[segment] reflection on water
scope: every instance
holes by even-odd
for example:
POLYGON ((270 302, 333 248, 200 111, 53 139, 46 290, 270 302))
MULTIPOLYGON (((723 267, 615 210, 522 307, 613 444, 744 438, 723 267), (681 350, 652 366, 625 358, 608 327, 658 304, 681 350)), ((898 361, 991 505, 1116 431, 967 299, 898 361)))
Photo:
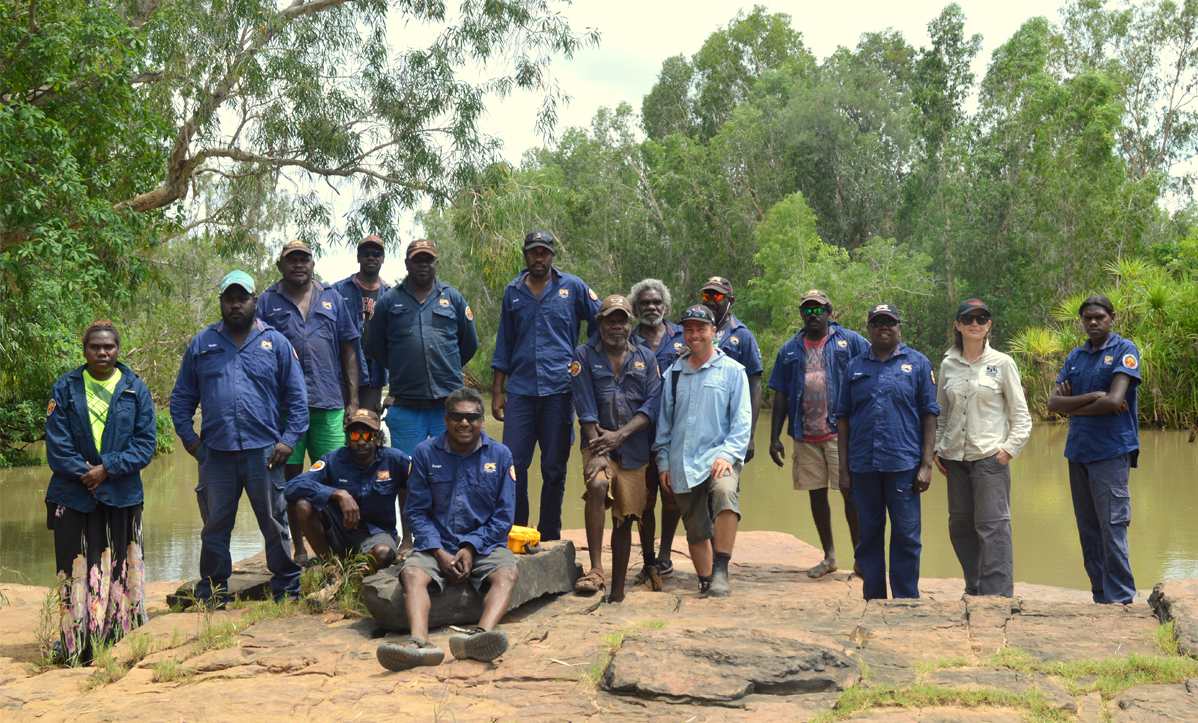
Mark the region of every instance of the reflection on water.
MULTIPOLYGON (((1129 535, 1133 570, 1139 588, 1145 589, 1164 579, 1198 577, 1198 484, 1198 444, 1188 443, 1186 432, 1141 430, 1140 466, 1131 475, 1133 522, 1129 535)), ((1067 430, 1065 426, 1037 424, 1023 455, 1012 463, 1012 511, 1016 580, 1088 590, 1072 511, 1066 464, 1062 454, 1067 430)), ((189 579, 198 573, 200 521, 195 498, 196 464, 177 441, 175 454, 155 460, 143 475, 147 487, 144 519, 147 580, 189 579)), ((48 585, 54 577, 52 533, 45 529, 44 493, 50 470, 44 467, 0 470, 0 566, 25 574, 34 584, 48 585)), ((757 457, 743 470, 741 495, 742 529, 783 531, 818 546, 818 538, 808 506, 808 494, 792 490, 789 467, 778 469, 767 456, 769 417, 759 421, 756 438, 757 457)), ((923 549, 921 574, 926 577, 958 577, 962 576, 947 534, 947 502, 943 477, 934 472, 932 488, 923 496, 923 549)), ((248 502, 242 500, 232 543, 234 561, 260 552, 263 544, 248 502)), ((583 528, 581 457, 575 449, 571 456, 563 521, 565 528, 583 528)), ((834 529, 841 569, 850 568, 852 552, 839 495, 832 494, 834 529)), ((539 462, 535 459, 530 474, 532 520, 537 519, 540 481, 539 462)), ((489 418, 485 431, 501 439, 502 424, 489 418)), ((3 579, 15 581, 9 572, 3 579)))

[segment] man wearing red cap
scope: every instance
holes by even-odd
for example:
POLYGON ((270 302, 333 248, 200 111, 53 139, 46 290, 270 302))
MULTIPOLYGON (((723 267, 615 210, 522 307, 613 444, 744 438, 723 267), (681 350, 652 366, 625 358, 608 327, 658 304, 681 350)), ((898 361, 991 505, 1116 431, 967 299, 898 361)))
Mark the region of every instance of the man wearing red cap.
POLYGON ((382 408, 383 390, 387 383, 387 368, 363 352, 368 347, 369 325, 379 297, 392 286, 381 278, 381 270, 385 257, 385 249, 382 241, 376 234, 362 238, 357 247, 357 258, 360 267, 359 272, 333 284, 333 288, 340 293, 347 308, 356 319, 361 338, 357 352, 359 363, 359 378, 358 399, 360 407, 381 414, 382 408))

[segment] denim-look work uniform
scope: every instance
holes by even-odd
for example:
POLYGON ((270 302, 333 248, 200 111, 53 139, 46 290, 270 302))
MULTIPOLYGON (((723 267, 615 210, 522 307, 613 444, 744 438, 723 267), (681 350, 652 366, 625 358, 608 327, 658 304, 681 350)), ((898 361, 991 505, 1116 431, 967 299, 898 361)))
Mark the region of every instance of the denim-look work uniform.
POLYGON ((887 598, 885 550, 886 517, 889 512, 891 527, 889 565, 891 594, 896 598, 917 598, 921 547, 921 503, 914 484, 922 458, 922 417, 927 414, 939 415, 931 364, 924 355, 901 343, 886 361, 878 360, 872 349, 850 361, 843 372, 835 415, 849 420, 850 434, 847 463, 852 477, 852 497, 858 512, 860 533, 854 556, 863 573, 863 595, 867 599, 887 598))
POLYGON ((200 580, 195 592, 200 600, 222 602, 228 600, 227 583, 232 570, 230 540, 242 491, 247 495, 264 538, 268 569, 272 572, 271 588, 276 599, 299 594, 300 566, 291 559, 286 514, 283 467, 267 467, 277 442, 293 447, 308 428, 308 405, 302 369, 288 340, 284 335, 257 319, 241 348, 233 341, 222 321, 195 335, 184 355, 171 398, 171 414, 175 429, 185 448, 198 440, 199 483, 196 492, 204 527, 201 533, 200 580), (198 405, 203 409, 200 435, 195 434, 192 420, 198 405))
MULTIPOLYGON (((666 329, 655 352, 659 372, 662 376, 683 353, 687 351, 682 327, 663 318, 662 323, 666 329)), ((651 455, 649 467, 646 473, 646 510, 655 509, 657 501, 657 491, 660 485, 655 455, 651 455)), ((638 325, 629 336, 632 343, 649 349, 648 343, 642 330, 642 325, 638 325)), ((668 509, 673 509, 677 506, 670 489, 662 493, 663 506, 668 509)), ((656 416, 646 432, 651 445, 656 436, 656 416)), ((660 408, 660 394, 658 404, 660 408)))
POLYGON ((396 503, 398 490, 405 488, 411 461, 402 451, 388 447, 379 448, 373 461, 364 468, 357 463, 348 447, 343 446, 325 455, 306 472, 287 482, 284 498, 291 504, 305 498, 320 512, 330 544, 338 553, 368 553, 377 544, 388 544, 394 552, 397 546, 396 503), (348 491, 360 509, 358 527, 352 530, 346 527, 342 510, 338 504, 329 504, 330 496, 339 490, 348 491))
POLYGON ((1102 347, 1093 350, 1088 342, 1070 352, 1056 382, 1070 381, 1074 395, 1110 390, 1115 374, 1126 374, 1130 380, 1124 399, 1129 410, 1122 414, 1110 413, 1098 416, 1071 416, 1064 456, 1068 459, 1072 498, 1086 570, 1091 581, 1093 598, 1096 603, 1130 604, 1136 591, 1130 564, 1127 531, 1131 518, 1129 482, 1130 468, 1138 466, 1139 443, 1138 438, 1137 390, 1140 382, 1140 352, 1134 343, 1112 332, 1102 347))
MULTIPOLYGON (((783 395, 787 400, 787 434, 794 439, 803 439, 802 424, 803 417, 801 405, 804 385, 806 380, 806 353, 803 342, 806 337, 806 328, 800 330, 780 348, 767 383, 768 387, 783 395)), ((841 381, 846 367, 850 360, 867 352, 870 347, 869 342, 856 332, 846 328, 836 322, 830 322, 823 351, 824 365, 827 383, 828 411, 828 422, 834 427, 836 423, 835 408, 841 381)))
POLYGON ((472 312, 462 295, 456 289, 436 279, 433 287, 423 303, 416 298, 405 281, 380 296, 369 330, 367 354, 388 367, 391 382, 390 393, 394 400, 385 418, 393 446, 411 455, 419 443, 444 431, 445 398, 463 386, 462 368, 476 355, 479 345, 472 312))
POLYGON ((595 317, 601 302, 583 280, 555 269, 539 299, 526 286, 527 270, 505 288, 492 366, 508 375, 503 442, 511 450, 516 468, 516 525, 527 525, 530 512, 527 471, 536 445, 540 443, 542 482, 538 528, 544 541, 560 539, 561 513, 570 448, 573 438, 573 409, 569 367, 584 321, 589 337, 597 328, 595 317))
POLYGON ((757 340, 752 332, 732 314, 728 313, 723 323, 715 329, 714 345, 719 348, 733 360, 741 364, 744 368, 747 376, 763 373, 762 357, 757 340))
MULTIPOLYGON (((341 295, 346 308, 350 315, 356 318, 359 334, 364 335, 365 325, 370 322, 365 305, 363 291, 356 280, 357 273, 334 283, 333 288, 341 295)), ((366 354, 361 337, 356 348, 359 365, 359 387, 382 387, 387 385, 388 379, 387 367, 383 364, 366 354)), ((380 277, 379 281, 378 296, 375 301, 375 311, 379 309, 378 303, 392 286, 380 277)))
POLYGON ((485 596, 485 577, 499 567, 516 565, 511 552, 506 546, 515 511, 515 473, 510 450, 482 432, 477 448, 463 456, 450 446, 447 431, 416 446, 408 479, 408 498, 405 513, 412 523, 414 541, 413 554, 405 564, 418 567, 430 575, 434 593, 442 592, 447 580, 431 555, 439 547, 452 556, 467 545, 473 548, 475 561, 470 580, 476 591, 485 596))

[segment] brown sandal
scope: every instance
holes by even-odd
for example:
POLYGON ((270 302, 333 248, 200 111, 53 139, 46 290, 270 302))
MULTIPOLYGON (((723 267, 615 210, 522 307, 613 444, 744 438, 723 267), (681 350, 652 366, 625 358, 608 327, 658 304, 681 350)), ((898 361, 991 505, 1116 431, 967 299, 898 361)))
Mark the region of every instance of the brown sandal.
POLYGON ((603 571, 598 568, 592 568, 587 574, 577 580, 574 591, 582 593, 593 593, 605 590, 605 579, 603 571))

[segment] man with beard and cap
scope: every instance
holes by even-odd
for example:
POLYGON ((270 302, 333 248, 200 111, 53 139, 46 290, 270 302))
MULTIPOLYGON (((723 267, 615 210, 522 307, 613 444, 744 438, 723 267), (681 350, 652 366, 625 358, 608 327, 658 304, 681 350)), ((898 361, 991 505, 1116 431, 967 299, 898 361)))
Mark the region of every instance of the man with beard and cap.
POLYGON ((308 427, 308 404, 301 366, 287 338, 255 317, 254 280, 243 271, 232 271, 222 279, 220 299, 222 321, 196 334, 185 352, 171 396, 170 410, 175 430, 186 449, 199 463, 199 482, 196 492, 202 520, 200 577, 194 593, 203 602, 222 606, 229 600, 227 584, 232 571, 230 540, 242 491, 248 497, 264 540, 272 591, 276 600, 299 595, 301 568, 289 555, 282 468, 308 427), (198 406, 203 408, 200 433, 194 432, 193 419, 198 406))
MULTIPOLYGON (((833 537, 829 489, 838 488, 840 463, 837 447, 835 403, 848 360, 865 352, 870 344, 860 335, 831 320, 833 308, 827 293, 811 290, 802 296, 800 304, 802 328, 780 348, 767 385, 776 392, 771 421, 770 457, 779 467, 783 467, 786 454, 780 438, 784 422, 789 418, 787 431, 793 442, 792 481, 795 490, 809 491, 811 509, 825 558, 807 574, 817 579, 838 569, 833 537)), ((843 495, 846 519, 854 547, 858 540, 858 519, 851 497, 846 491, 843 495)))
MULTIPOLYGON (((357 355, 360 333, 338 290, 313 278, 314 264, 311 247, 302 241, 291 241, 284 245, 276 265, 283 279, 264 291, 257 306, 257 316, 280 332, 289 340, 302 366, 309 407, 309 426, 305 435, 300 438, 284 469, 285 480, 289 480, 303 472, 305 453, 314 461, 343 444, 343 420, 358 409, 359 368, 357 355)), ((295 548, 294 558, 302 564, 308 560, 294 506, 289 505, 287 512, 295 548)))
POLYGON ((378 300, 392 286, 379 275, 386 255, 382 240, 377 236, 371 235, 362 239, 357 245, 357 259, 359 263, 359 272, 333 284, 333 288, 341 295, 347 309, 351 314, 356 316, 357 327, 361 335, 360 344, 356 350, 358 358, 358 402, 360 407, 381 414, 384 388, 387 384, 387 367, 362 352, 369 347, 369 323, 373 316, 378 300))
POLYGON ((887 599, 886 528, 888 513, 891 527, 889 546, 889 587, 893 598, 919 598, 919 568, 921 549, 921 495, 931 483, 938 412, 934 377, 929 359, 901 342, 901 318, 896 305, 885 303, 874 306, 866 315, 871 345, 867 352, 849 360, 842 376, 836 409, 840 484, 841 492, 850 491, 858 513, 859 539, 855 552, 863 583, 864 599, 887 599))
MULTIPOLYGON (((749 383, 752 413, 752 430, 756 429, 761 400, 761 378, 763 367, 760 349, 753 333, 729 311, 735 299, 731 282, 726 277, 714 276, 709 278, 700 291, 701 302, 715 313, 715 328, 714 345, 719 348, 729 357, 744 367, 749 383)), ((745 465, 755 457, 755 443, 751 434, 744 460, 745 465)))
MULTIPOLYGON (((681 514, 671 488, 661 485, 655 455, 650 455, 649 468, 646 473, 646 505, 638 524, 643 560, 643 570, 634 578, 637 584, 647 584, 653 591, 661 588, 660 580, 673 576, 672 546, 681 514), (655 553, 656 508, 659 488, 662 502, 661 544, 659 553, 655 553)), ((668 320, 673 305, 670 292, 663 282, 650 277, 634 284, 628 297, 639 323, 632 333, 632 343, 648 348, 655 356, 660 373, 664 373, 686 349, 682 328, 668 320)), ((648 437, 651 442, 656 436, 656 422, 648 428, 648 437)))
POLYGON ((662 485, 672 487, 681 510, 692 562, 699 577, 700 596, 730 597, 728 570, 740 518, 738 499, 739 477, 751 433, 749 388, 743 367, 713 344, 715 318, 711 310, 699 304, 684 311, 681 320, 688 349, 664 374, 657 431, 653 445, 662 485))
POLYGON ((328 560, 331 552, 345 557, 360 554, 371 556, 374 570, 386 568, 395 561, 397 552, 396 505, 397 490, 405 488, 411 459, 399 449, 382 446, 381 423, 376 412, 360 408, 345 424, 346 445, 326 454, 307 471, 288 482, 285 491, 286 500, 295 506, 307 541, 319 559, 328 560))
POLYGON ((560 540, 566 473, 573 433, 573 414, 571 382, 568 370, 583 322, 587 323, 588 338, 595 330, 595 314, 601 305, 597 296, 581 278, 554 269, 555 238, 545 230, 528 233, 523 244, 527 269, 505 288, 493 360, 492 412, 496 419, 504 422, 503 443, 512 451, 516 472, 516 525, 527 526, 529 519, 528 470, 536 444, 540 444, 542 481, 538 528, 542 540, 560 540))
POLYGON ((646 506, 646 474, 651 456, 649 430, 658 411, 661 382, 654 353, 646 347, 630 344, 632 306, 624 296, 614 295, 604 300, 597 315, 599 336, 577 347, 570 368, 574 402, 583 436, 582 448, 585 488, 583 498, 586 503, 585 521, 591 570, 575 584, 576 591, 594 593, 605 589, 602 555, 605 509, 611 510, 613 528, 611 533, 612 575, 609 602, 622 602, 630 553, 632 520, 639 520, 646 506))

